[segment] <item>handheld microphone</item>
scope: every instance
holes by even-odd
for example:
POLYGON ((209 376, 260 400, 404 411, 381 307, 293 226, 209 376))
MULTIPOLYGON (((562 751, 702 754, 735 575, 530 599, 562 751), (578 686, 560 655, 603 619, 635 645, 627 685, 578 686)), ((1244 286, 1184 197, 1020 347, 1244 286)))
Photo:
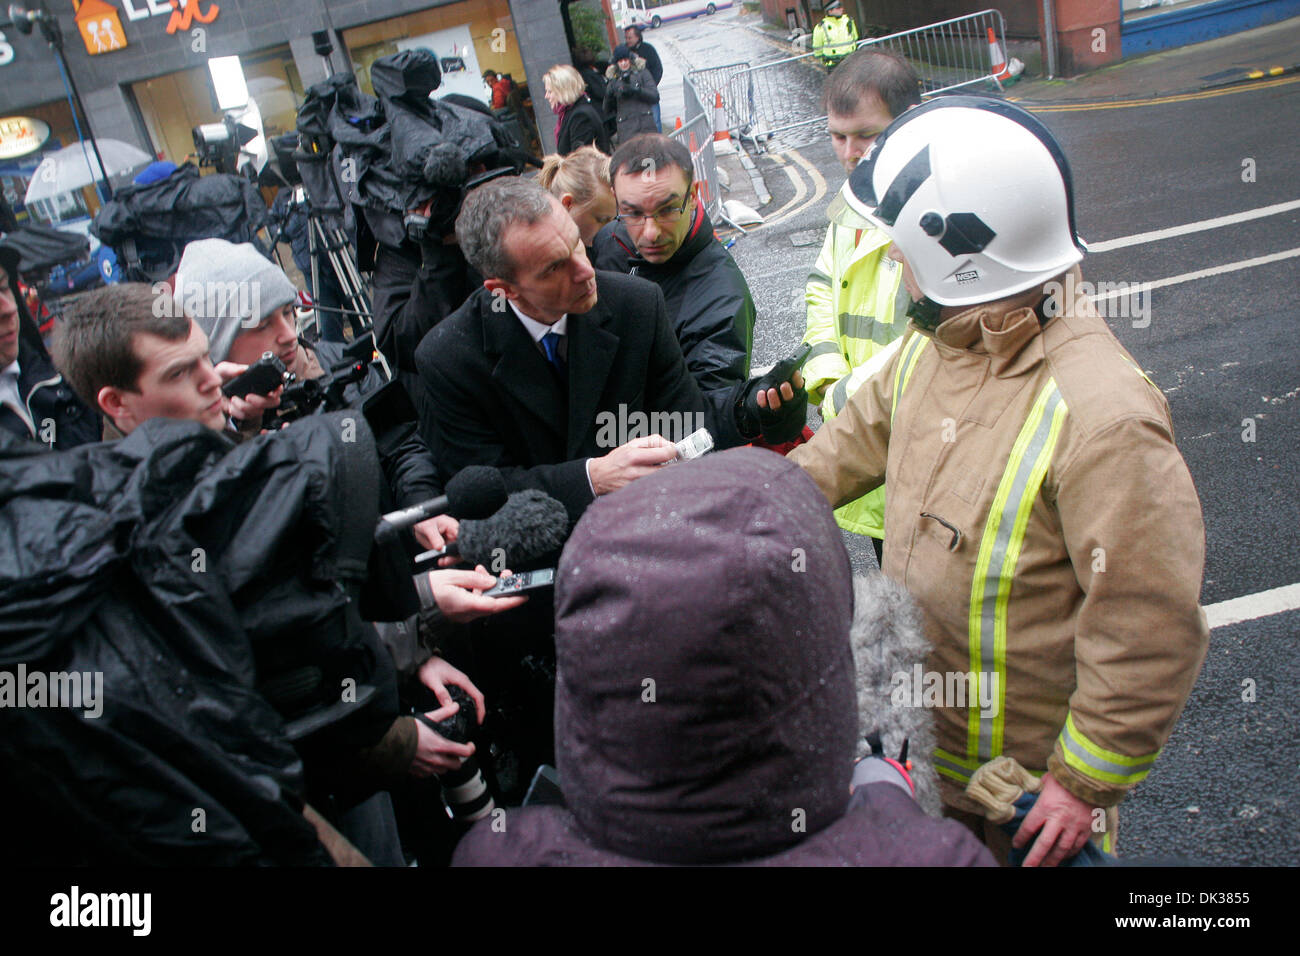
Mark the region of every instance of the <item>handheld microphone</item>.
POLYGON ((448 482, 445 494, 413 506, 388 513, 382 516, 374 535, 375 542, 387 543, 393 540, 399 531, 434 516, 449 512, 461 519, 475 519, 484 518, 499 510, 507 502, 507 492, 504 479, 498 470, 489 466, 470 466, 460 471, 448 482))
POLYGON ((441 550, 423 552, 415 558, 417 564, 448 556, 459 557, 471 565, 493 566, 498 553, 504 554, 505 564, 500 566, 515 567, 543 556, 562 547, 567 537, 569 521, 564 505, 540 490, 530 489, 510 494, 505 504, 495 514, 480 520, 466 520, 461 523, 457 540, 441 550))

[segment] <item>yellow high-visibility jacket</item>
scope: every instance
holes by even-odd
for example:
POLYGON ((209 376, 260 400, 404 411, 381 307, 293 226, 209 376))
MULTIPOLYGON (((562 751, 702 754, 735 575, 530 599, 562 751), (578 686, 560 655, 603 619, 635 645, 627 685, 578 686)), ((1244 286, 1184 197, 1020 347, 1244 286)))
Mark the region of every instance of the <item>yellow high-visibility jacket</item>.
MULTIPOLYGON (((810 401, 819 405, 823 419, 829 421, 836 416, 859 385, 874 373, 882 361, 882 351, 904 333, 910 299, 901 283, 902 267, 885 255, 891 240, 879 229, 856 230, 832 223, 806 287, 807 327, 803 341, 814 346, 802 371, 810 401)), ((838 525, 851 532, 883 539, 885 489, 881 487, 835 511, 838 525)))
POLYGON ((907 674, 897 706, 935 706, 936 760, 945 803, 963 811, 981 811, 962 791, 973 770, 997 756, 1008 755, 1035 774, 1049 771, 1063 787, 1092 806, 1112 807, 1152 769, 1195 682, 1208 645, 1208 624, 1199 603, 1205 539, 1199 498, 1174 440, 1168 406, 1083 295, 1044 325, 1032 309, 1033 292, 951 315, 931 334, 911 325, 889 361, 852 396, 838 417, 790 454, 836 507, 889 480, 883 571, 916 597, 933 648, 925 677, 907 674))
POLYGON ((828 16, 818 23, 813 31, 813 54, 822 60, 833 59, 837 60, 847 56, 854 51, 858 35, 856 24, 847 14, 837 16, 828 16))

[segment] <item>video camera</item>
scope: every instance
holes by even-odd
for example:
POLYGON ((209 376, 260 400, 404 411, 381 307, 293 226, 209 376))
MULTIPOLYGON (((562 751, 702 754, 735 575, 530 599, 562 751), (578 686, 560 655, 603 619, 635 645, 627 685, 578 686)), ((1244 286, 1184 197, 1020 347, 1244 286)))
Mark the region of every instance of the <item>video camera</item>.
POLYGON ((297 419, 307 415, 327 413, 344 409, 350 404, 343 394, 347 386, 362 381, 369 373, 369 361, 355 359, 332 367, 323 377, 298 381, 285 387, 279 407, 276 411, 274 428, 280 428, 297 419))
POLYGON ((225 115, 220 123, 203 124, 193 127, 192 134, 199 166, 213 166, 219 173, 238 173, 241 165, 241 151, 260 135, 260 131, 237 121, 230 115, 225 115))

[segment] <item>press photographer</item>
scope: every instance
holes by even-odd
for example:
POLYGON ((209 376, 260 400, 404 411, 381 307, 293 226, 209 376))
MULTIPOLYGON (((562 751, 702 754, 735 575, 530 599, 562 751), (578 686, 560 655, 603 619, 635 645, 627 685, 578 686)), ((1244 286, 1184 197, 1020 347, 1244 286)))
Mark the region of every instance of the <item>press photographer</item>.
MULTIPOLYGON (((455 244, 453 224, 465 191, 491 176, 520 173, 529 158, 502 125, 489 114, 429 96, 442 83, 438 59, 430 50, 414 49, 378 58, 370 68, 375 97, 362 93, 351 75, 337 75, 310 89, 298 119, 304 149, 313 155, 330 154, 334 182, 344 201, 357 211, 358 257, 364 266, 373 264, 373 311, 377 345, 396 369, 418 404, 424 399, 410 384, 415 375, 414 350, 427 331, 463 301, 478 283, 455 244)), ((304 168, 304 180, 311 192, 312 175, 304 168)))

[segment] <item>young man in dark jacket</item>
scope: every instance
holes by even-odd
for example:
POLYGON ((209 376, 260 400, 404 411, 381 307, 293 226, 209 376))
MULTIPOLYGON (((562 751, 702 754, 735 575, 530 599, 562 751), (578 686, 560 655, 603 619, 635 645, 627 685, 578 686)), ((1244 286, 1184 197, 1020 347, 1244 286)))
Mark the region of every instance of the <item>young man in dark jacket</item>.
MULTIPOLYGON (((560 560, 556 588, 556 755, 565 804, 511 810, 508 828, 477 824, 455 850, 456 865, 521 866, 731 865, 776 866, 994 865, 992 857, 962 825, 924 814, 902 769, 873 756, 852 764, 860 728, 855 686, 873 667, 855 661, 849 633, 872 619, 871 631, 901 629, 888 610, 855 620, 854 589, 844 545, 830 509, 811 481, 786 459, 760 449, 737 449, 668 467, 594 504, 579 522, 560 560)), ((893 708, 888 699, 866 709, 914 728, 920 708, 893 708)), ((887 741, 902 728, 876 727, 887 741)), ((874 635, 854 635, 855 644, 870 644, 874 635)))
POLYGON ((81 401, 54 365, 18 291, 18 251, 6 245, 0 245, 0 334, 0 428, 19 437, 42 443, 57 451, 100 440, 100 418, 81 401))
POLYGON ((729 253, 714 237, 713 227, 698 196, 689 150, 676 140, 654 133, 630 139, 615 151, 610 166, 619 215, 595 238, 596 268, 638 275, 655 283, 663 291, 670 319, 690 371, 703 391, 724 388, 745 380, 749 373, 756 310, 745 279, 729 253))

